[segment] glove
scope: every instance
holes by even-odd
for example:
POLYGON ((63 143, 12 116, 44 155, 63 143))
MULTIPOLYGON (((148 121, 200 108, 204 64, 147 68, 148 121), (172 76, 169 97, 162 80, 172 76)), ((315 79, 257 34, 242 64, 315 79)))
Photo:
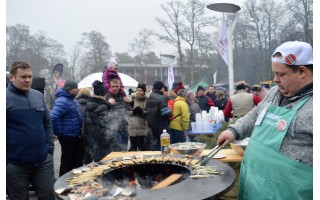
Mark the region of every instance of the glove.
POLYGON ((137 115, 138 113, 138 107, 136 107, 132 110, 134 115, 137 115))
POLYGON ((109 81, 110 80, 114 78, 118 79, 118 75, 115 73, 112 73, 108 74, 109 81))
POLYGON ((137 112, 136 110, 137 114, 142 115, 143 113, 143 111, 140 106, 138 107, 137 108, 137 112))

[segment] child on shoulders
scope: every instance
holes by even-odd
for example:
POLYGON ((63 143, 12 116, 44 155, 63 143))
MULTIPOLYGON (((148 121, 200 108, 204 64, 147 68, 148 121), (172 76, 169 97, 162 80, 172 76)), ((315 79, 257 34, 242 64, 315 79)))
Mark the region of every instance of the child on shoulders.
POLYGON ((103 71, 102 80, 103 83, 107 89, 110 94, 114 94, 113 93, 112 89, 108 81, 114 78, 118 79, 120 82, 120 92, 119 92, 123 98, 123 101, 129 103, 133 100, 125 95, 127 94, 124 91, 124 87, 121 79, 117 71, 118 67, 118 62, 114 59, 116 58, 112 58, 108 60, 105 67, 103 71))

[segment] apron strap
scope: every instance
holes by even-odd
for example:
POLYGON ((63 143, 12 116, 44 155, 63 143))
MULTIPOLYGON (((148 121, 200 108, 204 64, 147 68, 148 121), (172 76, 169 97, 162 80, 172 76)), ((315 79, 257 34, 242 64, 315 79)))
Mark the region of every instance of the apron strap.
POLYGON ((305 103, 310 97, 311 96, 305 96, 307 97, 303 97, 302 100, 301 99, 295 107, 294 106, 292 110, 298 111, 305 103))

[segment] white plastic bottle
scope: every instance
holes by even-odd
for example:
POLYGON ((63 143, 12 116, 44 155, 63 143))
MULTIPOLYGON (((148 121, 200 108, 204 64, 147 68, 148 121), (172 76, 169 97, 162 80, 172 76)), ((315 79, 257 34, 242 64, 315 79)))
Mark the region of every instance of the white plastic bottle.
POLYGON ((169 148, 168 150, 170 143, 170 136, 164 128, 162 135, 161 133, 160 139, 161 151, 164 154, 169 153, 169 148))

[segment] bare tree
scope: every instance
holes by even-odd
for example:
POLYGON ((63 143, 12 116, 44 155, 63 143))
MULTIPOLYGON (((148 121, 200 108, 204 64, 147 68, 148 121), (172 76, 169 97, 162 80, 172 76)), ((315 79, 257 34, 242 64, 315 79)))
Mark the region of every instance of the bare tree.
POLYGON ((93 71, 101 71, 101 67, 105 65, 105 60, 112 55, 110 50, 110 46, 105 40, 105 36, 104 36, 99 32, 95 31, 91 31, 91 32, 82 34, 83 37, 81 43, 88 51, 88 56, 90 56, 93 60, 94 61, 93 66, 93 71))
POLYGON ((46 57, 46 53, 47 49, 49 46, 48 42, 48 38, 44 32, 43 31, 39 31, 31 37, 28 44, 28 48, 24 51, 23 56, 23 57, 28 59, 28 62, 32 65, 34 70, 33 70, 35 75, 40 75, 41 70, 49 68, 49 63, 46 57))
POLYGON ((313 0, 288 0, 286 6, 289 10, 292 16, 296 21, 299 25, 303 27, 304 37, 304 41, 309 42, 307 43, 313 44, 313 0))
POLYGON ((59 43, 55 40, 48 38, 47 41, 48 46, 45 52, 47 58, 49 63, 49 66, 53 67, 53 66, 62 61, 62 57, 63 59, 64 57, 66 53, 65 53, 63 45, 59 43))
POLYGON ((6 62, 8 67, 13 61, 22 59, 22 53, 27 47, 31 36, 30 33, 29 26, 24 25, 20 24, 16 24, 15 26, 6 26, 6 62))
MULTIPOLYGON (((169 19, 167 20, 162 19, 158 17, 154 19, 159 23, 159 24, 161 28, 165 31, 166 35, 156 34, 159 38, 162 41, 171 45, 175 46, 177 49, 179 57, 178 60, 178 65, 182 70, 183 68, 183 64, 184 56, 182 48, 181 33, 181 29, 183 22, 183 16, 182 11, 183 3, 180 1, 171 1, 164 4, 160 4, 162 9, 166 14, 169 19)), ((182 77, 183 82, 184 81, 185 77, 182 77)))
MULTIPOLYGON (((270 65, 271 65, 270 57, 273 50, 278 44, 278 39, 281 27, 278 22, 281 15, 283 15, 283 8, 281 3, 274 2, 273 0, 269 1, 263 1, 249 0, 245 2, 245 10, 243 11, 235 32, 236 36, 236 51, 241 49, 242 51, 237 52, 235 58, 238 62, 235 66, 235 72, 240 72, 236 74, 236 79, 241 80, 249 78, 255 80, 269 80, 272 76, 270 65), (244 59, 249 57, 244 54, 245 51, 252 59, 244 59), (255 74, 249 74, 248 71, 255 72, 255 74)), ((282 20, 283 23, 286 20, 282 20)))
MULTIPOLYGON (((181 37, 188 45, 189 51, 188 62, 187 60, 188 66, 188 72, 189 70, 191 76, 190 83, 191 85, 195 85, 194 74, 195 66, 195 62, 194 55, 197 49, 195 49, 195 44, 198 37, 200 37, 201 32, 204 28, 209 26, 213 26, 216 20, 214 17, 207 17, 204 9, 205 7, 205 3, 201 1, 197 0, 189 0, 187 4, 183 7, 183 13, 186 18, 186 22, 182 26, 182 32, 181 37)), ((199 46, 198 46, 200 50, 203 47, 199 46)), ((199 44, 197 45, 201 44, 203 43, 197 43, 199 44)))
POLYGON ((77 44, 71 48, 69 52, 69 66, 71 76, 73 80, 77 80, 78 77, 81 81, 82 78, 80 74, 84 74, 80 72, 86 70, 90 67, 87 67, 81 66, 83 57, 81 46, 78 44, 77 44), (78 76, 77 77, 77 72, 80 75, 78 76))
POLYGON ((150 35, 153 33, 149 30, 145 29, 139 32, 138 38, 134 38, 133 42, 132 42, 128 45, 130 46, 129 51, 134 53, 138 59, 139 65, 139 72, 141 81, 144 80, 142 69, 142 63, 146 54, 150 52, 150 48, 151 48, 153 44, 151 40, 150 39, 150 35))

